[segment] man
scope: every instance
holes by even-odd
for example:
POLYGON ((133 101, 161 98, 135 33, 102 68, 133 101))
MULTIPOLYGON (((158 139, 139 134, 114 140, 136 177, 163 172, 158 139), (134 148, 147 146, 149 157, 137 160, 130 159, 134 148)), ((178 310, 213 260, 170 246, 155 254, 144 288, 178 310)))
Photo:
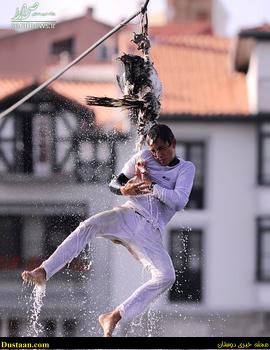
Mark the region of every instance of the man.
POLYGON ((162 124, 156 124, 150 130, 147 135, 148 150, 144 150, 136 154, 127 161, 118 177, 112 180, 109 186, 111 191, 119 195, 130 196, 129 201, 122 205, 111 210, 103 212, 93 216, 80 224, 77 229, 70 234, 49 258, 39 267, 32 271, 23 271, 22 278, 27 281, 32 281, 38 284, 42 284, 80 253, 80 252, 91 239, 102 237, 124 245, 134 257, 151 272, 151 279, 138 288, 129 298, 111 312, 99 316, 99 321, 106 337, 110 337, 120 319, 131 319, 143 312, 151 302, 167 289, 171 287, 175 280, 175 272, 169 255, 162 244, 162 232, 169 221, 176 212, 182 210, 187 203, 194 179, 195 169, 193 163, 184 160, 176 156, 176 140, 170 128, 162 124))

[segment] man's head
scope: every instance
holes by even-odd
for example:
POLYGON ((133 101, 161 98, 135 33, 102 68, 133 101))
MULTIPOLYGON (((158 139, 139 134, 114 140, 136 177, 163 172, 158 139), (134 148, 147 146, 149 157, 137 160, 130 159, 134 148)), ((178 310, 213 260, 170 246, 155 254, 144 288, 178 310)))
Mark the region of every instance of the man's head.
POLYGON ((171 130, 167 125, 163 124, 155 124, 149 131, 147 135, 147 143, 154 158, 162 165, 169 165, 176 155, 176 141, 174 136, 171 130))

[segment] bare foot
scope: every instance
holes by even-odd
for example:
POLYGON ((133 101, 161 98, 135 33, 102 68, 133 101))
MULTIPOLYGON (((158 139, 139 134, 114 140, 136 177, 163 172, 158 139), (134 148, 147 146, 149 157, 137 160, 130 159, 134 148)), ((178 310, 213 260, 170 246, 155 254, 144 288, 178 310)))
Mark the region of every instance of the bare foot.
POLYGON ((24 271, 21 276, 24 281, 28 282, 32 282, 36 284, 42 285, 46 283, 46 273, 43 267, 39 267, 31 271, 24 271))
POLYGON ((99 315, 99 322, 102 328, 104 333, 104 337, 112 337, 112 334, 117 324, 121 318, 120 312, 117 310, 114 311, 110 313, 99 315))

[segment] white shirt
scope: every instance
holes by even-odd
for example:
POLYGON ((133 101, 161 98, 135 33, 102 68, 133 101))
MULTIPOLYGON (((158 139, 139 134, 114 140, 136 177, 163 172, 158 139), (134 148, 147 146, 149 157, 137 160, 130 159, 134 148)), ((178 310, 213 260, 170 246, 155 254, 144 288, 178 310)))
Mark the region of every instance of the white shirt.
POLYGON ((136 210, 156 227, 162 230, 176 212, 182 210, 187 204, 192 187, 195 173, 195 167, 192 162, 179 158, 179 163, 173 166, 163 166, 156 161, 149 150, 144 150, 137 153, 126 162, 121 172, 129 179, 135 176, 135 169, 136 163, 140 160, 145 161, 148 174, 151 180, 155 183, 152 194, 135 196, 130 196, 130 200, 123 205, 136 210))

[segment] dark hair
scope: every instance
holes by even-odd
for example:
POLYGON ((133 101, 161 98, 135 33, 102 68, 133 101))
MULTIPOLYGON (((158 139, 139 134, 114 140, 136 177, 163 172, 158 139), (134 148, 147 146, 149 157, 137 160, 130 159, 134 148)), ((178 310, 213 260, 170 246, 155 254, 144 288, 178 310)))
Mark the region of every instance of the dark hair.
POLYGON ((155 124, 155 125, 151 127, 151 128, 147 134, 147 142, 150 138, 154 143, 155 141, 156 143, 157 139, 161 139, 162 141, 170 143, 169 144, 169 145, 172 143, 175 138, 175 137, 172 131, 167 125, 163 124, 155 124))

